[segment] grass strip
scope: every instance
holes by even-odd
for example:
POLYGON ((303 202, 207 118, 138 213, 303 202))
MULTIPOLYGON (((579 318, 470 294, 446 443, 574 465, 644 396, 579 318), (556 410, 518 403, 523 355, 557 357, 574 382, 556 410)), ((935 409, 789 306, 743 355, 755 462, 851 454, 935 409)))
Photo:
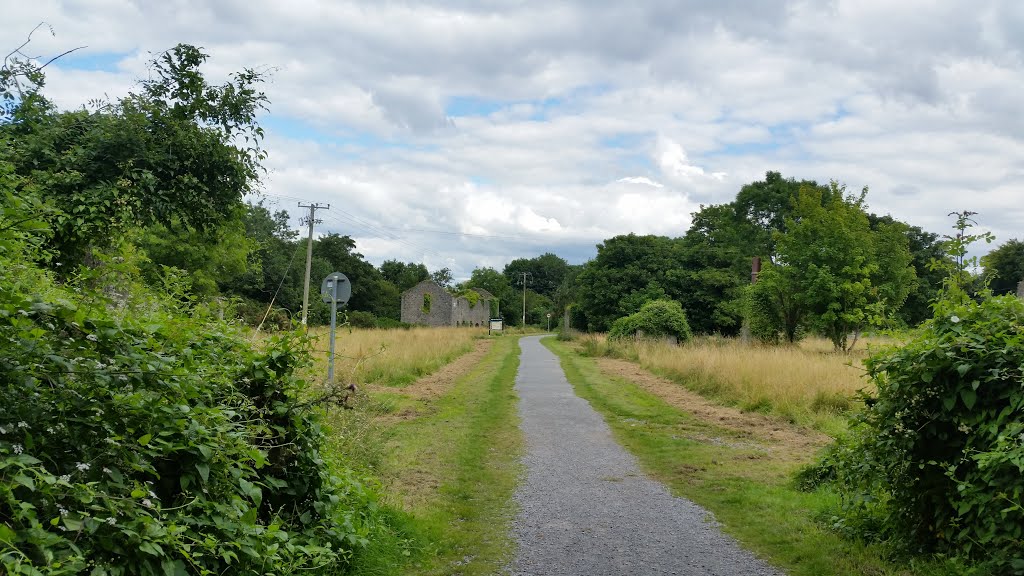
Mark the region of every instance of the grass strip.
POLYGON ((509 540, 512 498, 520 473, 521 439, 513 387, 519 363, 518 338, 499 338, 481 362, 458 380, 450 392, 432 402, 429 410, 417 417, 397 422, 391 426, 384 472, 390 487, 403 500, 421 544, 418 558, 394 573, 411 574, 448 574, 455 572, 466 575, 497 573, 507 562, 513 549, 509 540))
MULTIPOLYGON (((817 518, 837 504, 837 496, 825 490, 809 493, 797 490, 790 478, 803 462, 774 456, 772 448, 749 437, 693 417, 624 379, 605 375, 591 358, 581 356, 552 337, 541 341, 558 356, 568 379, 578 395, 587 400, 608 422, 618 442, 637 457, 646 473, 667 485, 674 494, 688 498, 712 512, 725 531, 765 560, 795 576, 848 575, 906 576, 932 573, 927 566, 915 570, 886 561, 880 547, 851 542, 821 525, 817 518)), ((804 463, 814 458, 809 453, 804 463)))

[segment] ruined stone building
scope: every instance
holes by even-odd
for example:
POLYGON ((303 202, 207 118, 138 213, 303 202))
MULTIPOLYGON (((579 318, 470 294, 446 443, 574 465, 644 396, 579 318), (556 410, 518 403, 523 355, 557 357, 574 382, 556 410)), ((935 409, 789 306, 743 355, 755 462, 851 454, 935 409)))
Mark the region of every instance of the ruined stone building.
POLYGON ((486 326, 490 316, 491 302, 494 297, 484 289, 473 289, 479 296, 475 303, 465 296, 454 296, 431 280, 424 280, 401 295, 401 322, 433 326, 486 326))

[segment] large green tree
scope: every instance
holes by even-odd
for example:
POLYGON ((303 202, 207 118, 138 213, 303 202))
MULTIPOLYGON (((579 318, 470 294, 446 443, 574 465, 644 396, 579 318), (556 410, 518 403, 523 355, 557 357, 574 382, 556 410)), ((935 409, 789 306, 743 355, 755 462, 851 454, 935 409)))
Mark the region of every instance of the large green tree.
POLYGON ((1011 239, 992 251, 982 259, 985 273, 990 281, 989 287, 995 295, 1016 294, 1018 283, 1024 280, 1024 242, 1015 239, 1011 239))
POLYGON ((546 253, 533 258, 522 258, 514 259, 505 266, 503 272, 513 286, 522 286, 522 274, 527 272, 527 287, 551 299, 555 294, 569 270, 569 266, 566 260, 552 253, 546 253))
POLYGON ((666 286, 673 284, 668 273, 681 265, 682 242, 662 236, 629 234, 613 237, 598 245, 596 257, 585 265, 578 277, 578 306, 587 319, 589 330, 606 331, 616 319, 636 312, 647 301, 668 297, 666 286))
POLYGON ((104 247, 122 238, 127 229, 159 223, 168 228, 182 227, 202 231, 213 229, 231 217, 244 195, 256 189, 265 153, 260 145, 263 133, 255 118, 266 105, 267 97, 255 88, 263 79, 260 73, 248 69, 235 74, 223 85, 210 84, 199 69, 208 56, 199 49, 182 43, 152 60, 148 77, 136 90, 118 101, 62 113, 30 87, 0 126, 0 137, 11 142, 9 160, 28 186, 34 186, 54 210, 49 218, 53 234, 49 242, 64 264, 86 260, 92 247, 104 247))
POLYGON ((777 261, 769 276, 760 280, 778 296, 787 296, 808 320, 811 327, 829 338, 837 349, 845 351, 852 347, 857 334, 866 327, 876 325, 901 307, 915 280, 907 238, 900 224, 886 224, 873 231, 864 208, 866 189, 859 195, 846 194, 844 187, 832 182, 828 196, 823 198, 821 190, 808 186, 802 188, 795 199, 793 216, 787 219, 786 233, 776 233, 777 261))
POLYGON ((397 287, 400 291, 404 291, 431 277, 429 272, 425 265, 421 263, 404 263, 394 259, 384 261, 379 268, 382 275, 385 279, 397 287))

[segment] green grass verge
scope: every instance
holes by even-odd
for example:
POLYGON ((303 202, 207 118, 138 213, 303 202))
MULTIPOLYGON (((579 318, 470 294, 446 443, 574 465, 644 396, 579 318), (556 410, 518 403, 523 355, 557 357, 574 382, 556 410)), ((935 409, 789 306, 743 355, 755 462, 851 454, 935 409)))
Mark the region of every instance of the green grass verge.
POLYGON ((426 414, 390 425, 381 475, 396 480, 387 487, 405 501, 408 512, 396 518, 412 536, 410 540, 380 551, 377 560, 360 567, 358 574, 448 574, 479 575, 496 573, 507 563, 513 550, 509 540, 509 529, 513 514, 511 498, 519 479, 521 440, 513 386, 519 363, 518 338, 497 338, 491 349, 479 364, 457 381, 451 391, 432 402, 426 414), (411 550, 408 560, 393 557, 396 550, 401 554, 411 550), (391 569, 383 568, 387 561, 397 562, 391 569))
POLYGON ((626 380, 603 375, 592 358, 581 356, 553 337, 541 341, 558 356, 568 379, 578 395, 587 400, 608 422, 618 442, 637 457, 646 473, 666 484, 674 494, 688 498, 711 511, 727 532, 759 556, 793 576, 852 575, 902 576, 947 573, 928 564, 913 569, 886 561, 880 547, 850 541, 824 527, 818 519, 837 504, 837 496, 825 490, 809 493, 797 490, 791 478, 801 463, 773 458, 756 440, 738 437, 734 432, 694 418, 626 380))

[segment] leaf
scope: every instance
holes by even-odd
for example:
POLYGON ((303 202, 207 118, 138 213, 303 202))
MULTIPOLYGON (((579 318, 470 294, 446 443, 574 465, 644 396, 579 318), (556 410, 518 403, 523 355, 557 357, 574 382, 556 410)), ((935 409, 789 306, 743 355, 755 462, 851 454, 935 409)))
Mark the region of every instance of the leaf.
POLYGON ((968 364, 963 363, 956 366, 956 370, 962 378, 972 367, 972 366, 968 364))
POLYGON ((977 394, 975 390, 966 388, 960 389, 960 395, 965 405, 968 409, 972 409, 976 402, 977 398, 977 394))
POLYGON ((146 434, 138 438, 138 443, 143 446, 148 445, 152 438, 152 434, 146 434))
POLYGON ((208 481, 210 466, 205 463, 196 463, 195 466, 201 477, 204 483, 208 481))
POLYGON ((13 542, 16 536, 16 532, 5 524, 0 524, 0 542, 5 542, 9 544, 13 542))
POLYGON ((23 474, 18 474, 13 478, 14 482, 18 483, 32 491, 35 491, 35 485, 33 480, 27 476, 23 474))

